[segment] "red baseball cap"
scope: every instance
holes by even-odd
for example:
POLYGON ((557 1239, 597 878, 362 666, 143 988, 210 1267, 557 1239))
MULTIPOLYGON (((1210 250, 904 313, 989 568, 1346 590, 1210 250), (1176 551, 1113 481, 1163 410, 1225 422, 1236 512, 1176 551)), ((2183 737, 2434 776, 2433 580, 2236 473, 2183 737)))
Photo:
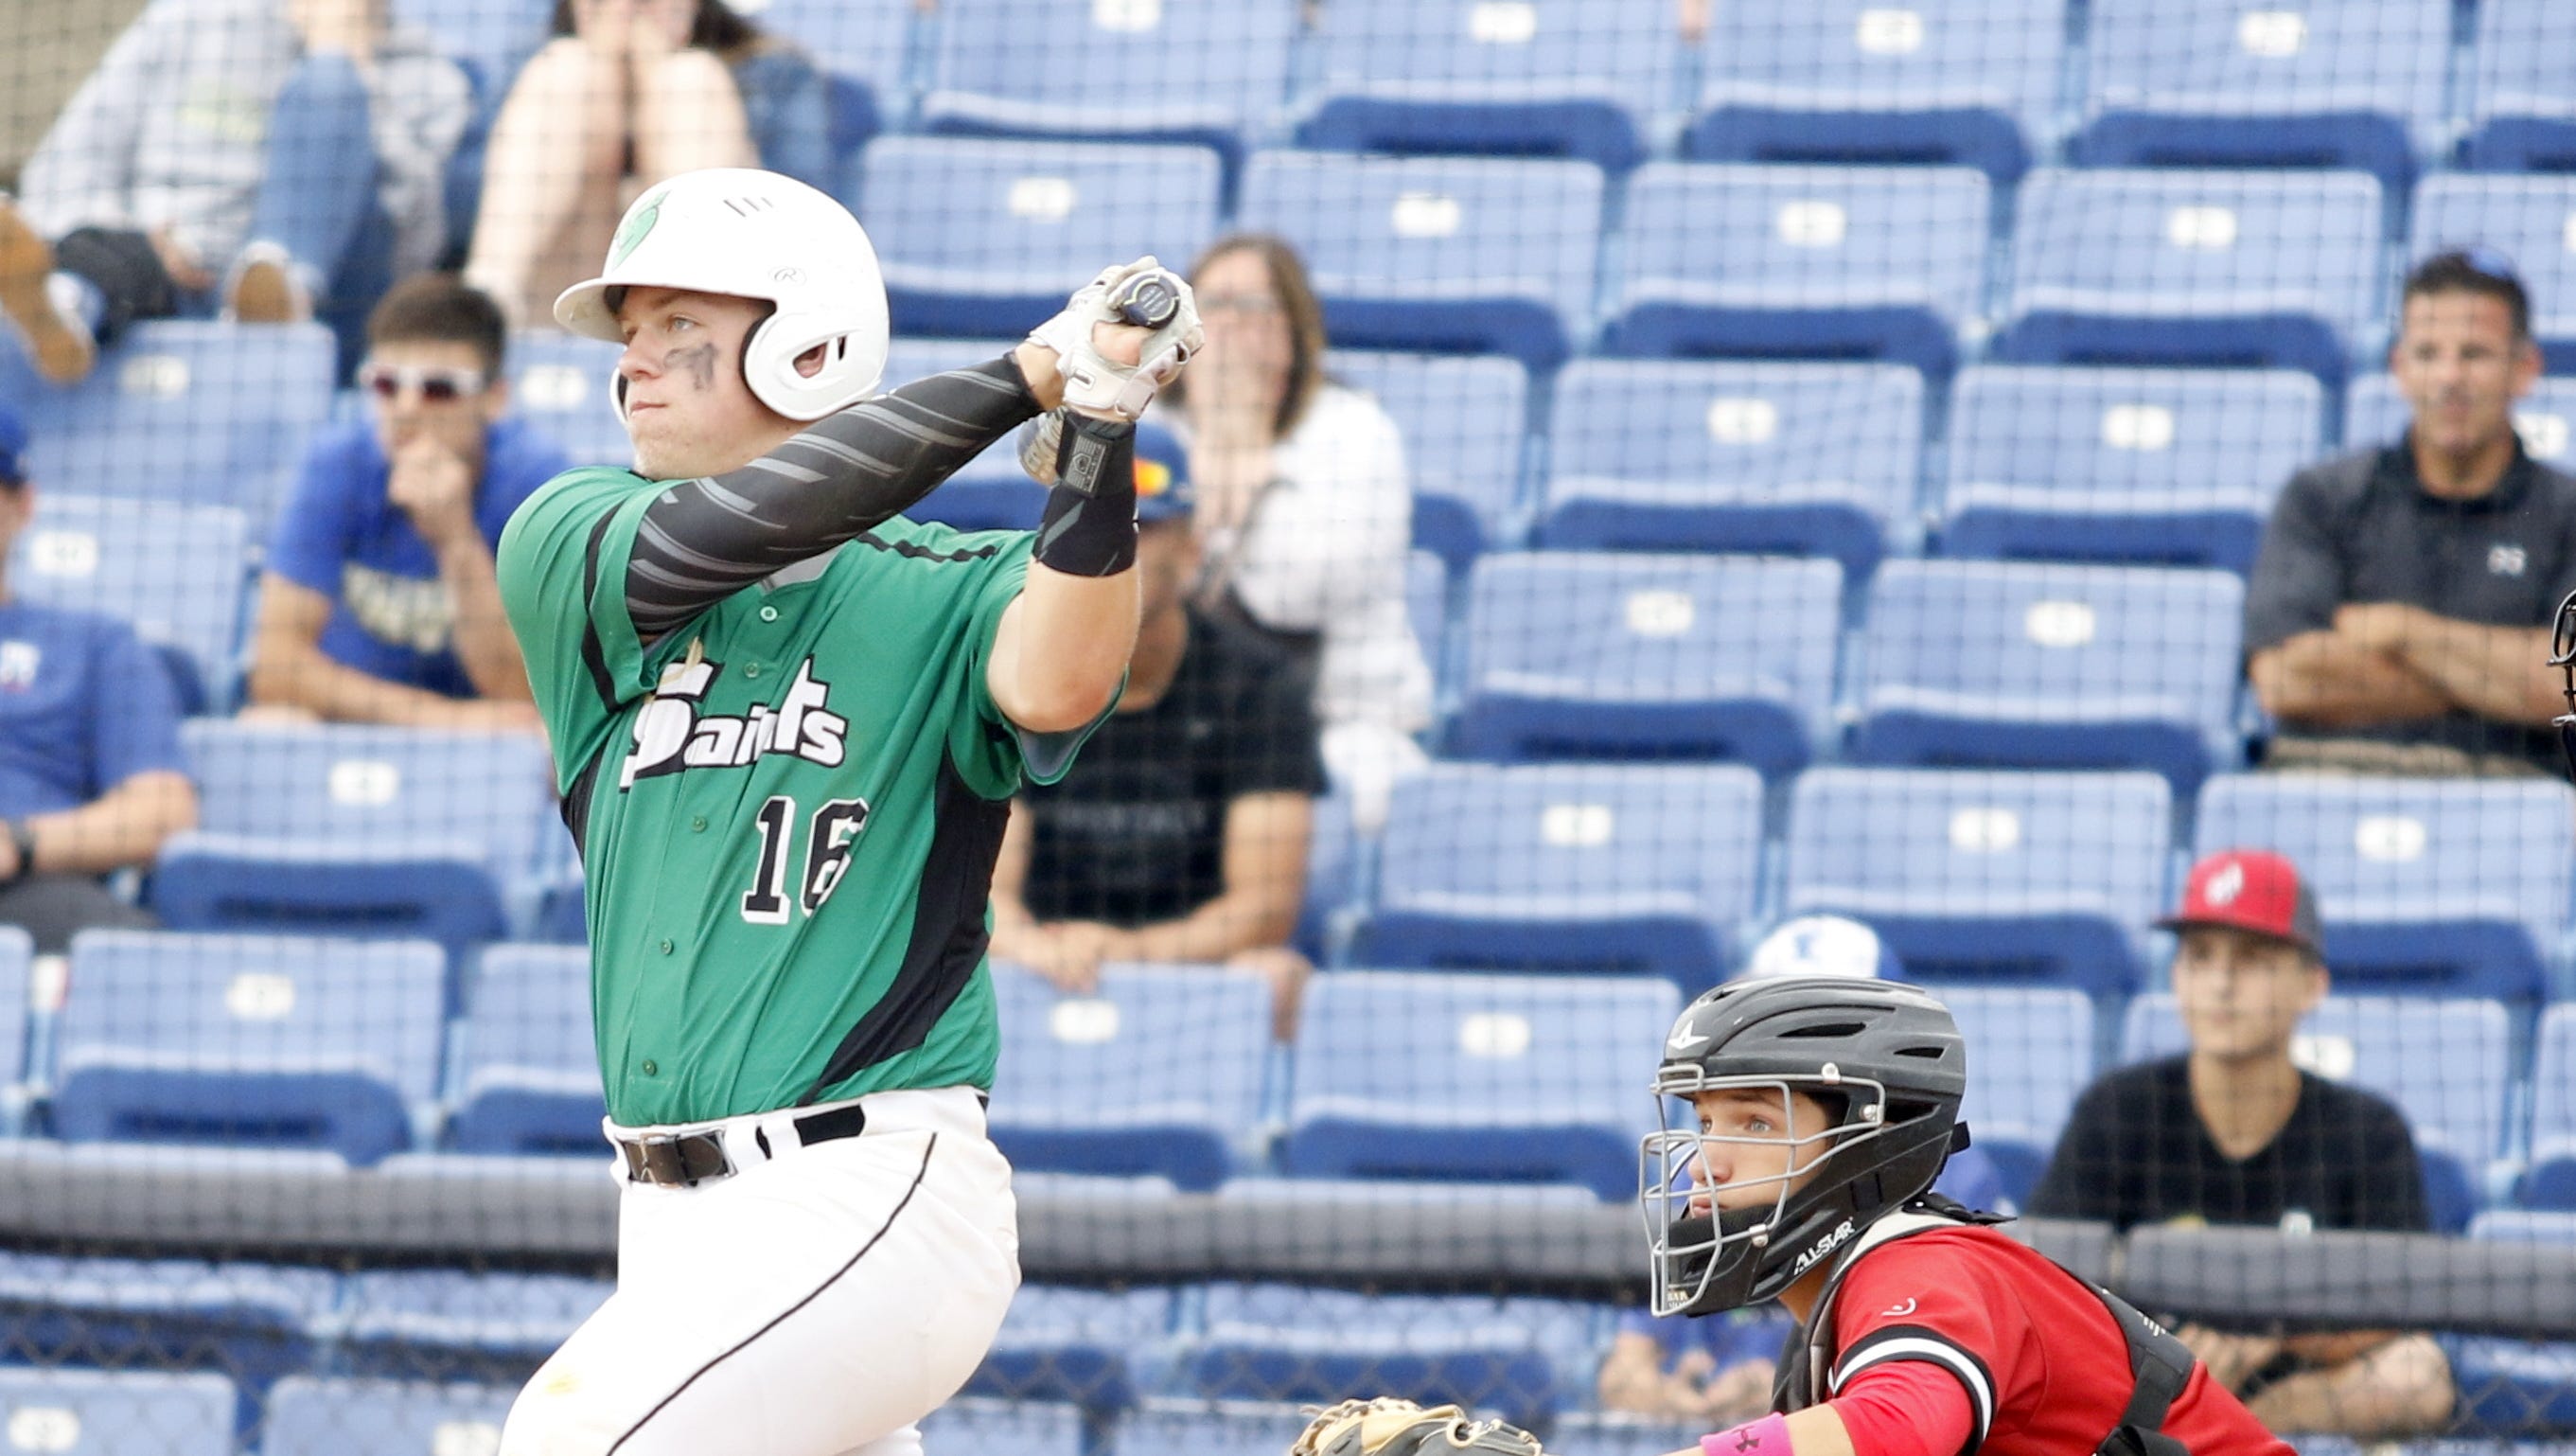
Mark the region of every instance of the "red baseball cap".
POLYGON ((2199 926, 2229 927, 2289 942, 2313 956, 2322 956, 2322 928, 2314 897, 2289 859, 2268 851, 2230 849, 2207 856, 2191 867, 2181 905, 2170 915, 2156 922, 2159 928, 2176 930, 2199 926))

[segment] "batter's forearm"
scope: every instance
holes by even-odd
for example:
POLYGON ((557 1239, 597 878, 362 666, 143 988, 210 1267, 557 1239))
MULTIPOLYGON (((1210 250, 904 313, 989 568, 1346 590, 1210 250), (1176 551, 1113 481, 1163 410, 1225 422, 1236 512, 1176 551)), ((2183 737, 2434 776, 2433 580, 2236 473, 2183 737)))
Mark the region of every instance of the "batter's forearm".
POLYGON ((1033 733, 1069 732, 1085 726, 1110 706, 1124 678, 1137 635, 1140 601, 1136 572, 1130 570, 1106 577, 1072 576, 1032 562, 1020 596, 1007 611, 996 636, 987 684, 997 706, 1015 726, 1033 733))
POLYGON ((1006 358, 925 379, 826 417, 743 469, 670 484, 647 509, 633 544, 625 585, 626 606, 637 631, 649 637, 675 628, 712 604, 771 573, 849 541, 907 509, 1004 434, 1040 411, 1014 359, 1006 358))

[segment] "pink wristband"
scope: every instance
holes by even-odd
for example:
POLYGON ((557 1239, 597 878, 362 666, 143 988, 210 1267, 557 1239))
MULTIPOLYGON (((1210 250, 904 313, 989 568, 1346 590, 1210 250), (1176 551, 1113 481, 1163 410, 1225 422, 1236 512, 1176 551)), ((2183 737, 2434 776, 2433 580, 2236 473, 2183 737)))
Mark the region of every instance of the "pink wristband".
POLYGON ((1720 1432, 1702 1436, 1699 1443, 1704 1456, 1792 1456, 1792 1442, 1783 1415, 1774 1413, 1720 1432))

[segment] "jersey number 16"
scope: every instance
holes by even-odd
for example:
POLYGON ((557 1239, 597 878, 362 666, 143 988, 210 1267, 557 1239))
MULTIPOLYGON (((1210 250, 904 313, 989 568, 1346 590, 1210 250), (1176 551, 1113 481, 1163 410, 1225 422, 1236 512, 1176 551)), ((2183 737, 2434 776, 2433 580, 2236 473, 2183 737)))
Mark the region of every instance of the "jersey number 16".
MULTIPOLYGON (((845 876, 856 839, 869 815, 869 806, 862 800, 835 798, 815 809, 807 834, 807 853, 795 901, 809 917, 821 907, 845 876)), ((740 898, 741 917, 753 924, 787 924, 792 910, 787 883, 789 852, 797 808, 791 796, 777 795, 765 800, 755 818, 762 839, 753 887, 740 898)))

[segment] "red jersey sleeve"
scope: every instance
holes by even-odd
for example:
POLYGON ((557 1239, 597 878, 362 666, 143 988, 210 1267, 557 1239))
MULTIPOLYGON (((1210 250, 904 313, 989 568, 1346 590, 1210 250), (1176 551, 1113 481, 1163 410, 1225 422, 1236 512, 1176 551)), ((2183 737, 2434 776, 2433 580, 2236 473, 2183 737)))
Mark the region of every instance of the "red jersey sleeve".
POLYGON ((1902 1361, 1937 1367, 1955 1381, 1965 1394, 1971 1422, 1961 1452, 1974 1452, 1984 1443, 1996 1417, 1999 1390, 2012 1380, 2012 1370, 1998 1370, 2020 1346, 2023 1315, 2010 1299, 1999 1298, 1989 1282, 1965 1267, 1945 1238, 1926 1236, 1898 1240, 1865 1252, 1844 1279, 1833 1303, 1834 1343, 1839 1354, 1828 1381, 1829 1394, 1837 1398, 1866 1372, 1902 1361))
POLYGON ((1962 1456, 1975 1450, 1975 1412, 1962 1386, 1939 1364, 1887 1359, 1854 1374, 1827 1405, 1839 1415, 1856 1456, 1962 1456))

